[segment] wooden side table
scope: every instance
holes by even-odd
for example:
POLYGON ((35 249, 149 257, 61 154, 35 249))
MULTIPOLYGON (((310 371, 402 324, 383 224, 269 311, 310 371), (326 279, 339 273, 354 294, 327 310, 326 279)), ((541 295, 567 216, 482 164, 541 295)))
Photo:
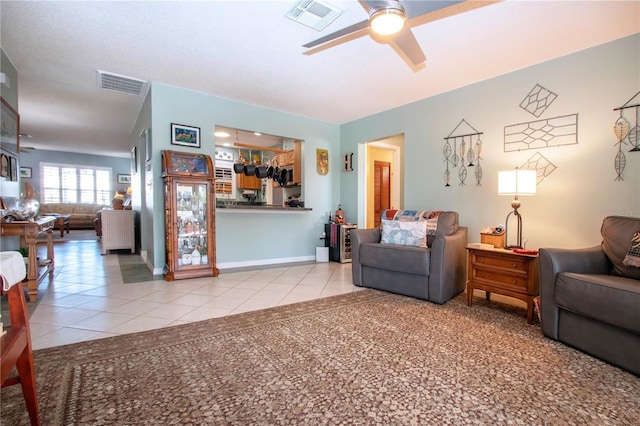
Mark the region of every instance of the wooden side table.
POLYGON ((27 272, 27 283, 29 302, 36 302, 38 291, 38 285, 48 272, 49 278, 53 279, 54 268, 53 228, 56 218, 53 216, 42 216, 32 221, 25 221, 1 222, 0 235, 5 236, 19 236, 21 241, 21 246, 25 245, 29 248, 29 252, 27 272), (37 256, 37 236, 43 232, 47 234, 47 259, 43 262, 43 266, 38 265, 37 256))
POLYGON ((474 289, 484 290, 486 294, 486 299, 490 301, 490 294, 495 293, 523 300, 527 303, 527 320, 530 325, 533 321, 534 299, 539 293, 538 254, 519 254, 507 249, 483 248, 468 245, 468 279, 466 288, 468 306, 472 305, 474 289))

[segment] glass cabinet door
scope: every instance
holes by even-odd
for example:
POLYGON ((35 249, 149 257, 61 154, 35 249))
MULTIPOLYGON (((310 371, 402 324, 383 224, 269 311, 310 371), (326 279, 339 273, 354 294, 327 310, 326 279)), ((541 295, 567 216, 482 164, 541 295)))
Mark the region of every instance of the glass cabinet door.
POLYGON ((206 265, 209 263, 207 247, 208 247, 207 222, 207 207, 209 188, 209 183, 192 183, 176 182, 176 198, 178 258, 178 266, 182 267, 202 265, 206 265))

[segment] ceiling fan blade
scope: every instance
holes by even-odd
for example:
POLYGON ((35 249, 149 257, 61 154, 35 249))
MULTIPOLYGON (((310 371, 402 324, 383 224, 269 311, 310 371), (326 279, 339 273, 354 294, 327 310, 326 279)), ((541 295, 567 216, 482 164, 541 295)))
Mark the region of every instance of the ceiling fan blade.
POLYGON ((367 12, 368 13, 371 7, 372 8, 383 8, 391 3, 397 0, 359 0, 360 3, 367 12))
POLYGON ((407 57, 414 65, 418 65, 426 61, 426 57, 412 32, 409 27, 405 27, 402 31, 392 37, 391 42, 395 44, 407 57))
POLYGON ((370 8, 370 6, 369 6, 367 1, 365 0, 358 0, 358 2, 368 15, 370 8))
POLYGON ((333 33, 325 36, 321 38, 305 44, 304 43, 303 47, 308 48, 314 47, 325 43, 346 35, 350 34, 359 30, 369 28, 369 22, 370 21, 366 20, 361 22, 351 25, 333 33))
POLYGON ((406 13, 407 19, 410 19, 432 12, 449 7, 458 3, 462 3, 464 0, 442 1, 415 1, 401 0, 400 3, 404 8, 406 13))

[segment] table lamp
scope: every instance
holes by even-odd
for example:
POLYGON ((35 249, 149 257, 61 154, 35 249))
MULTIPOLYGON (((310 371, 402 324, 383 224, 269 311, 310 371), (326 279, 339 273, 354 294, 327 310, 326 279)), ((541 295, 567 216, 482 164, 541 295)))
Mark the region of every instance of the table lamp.
POLYGON ((518 195, 532 195, 536 194, 537 174, 535 170, 520 170, 517 168, 512 171, 503 171, 499 172, 498 181, 498 191, 500 195, 513 195, 513 199, 511 205, 514 210, 507 215, 505 223, 505 248, 509 249, 514 248, 523 248, 522 243, 522 216, 517 209, 521 206, 518 195), (509 221, 511 214, 517 218, 516 222, 517 228, 517 240, 515 245, 509 245, 509 221))

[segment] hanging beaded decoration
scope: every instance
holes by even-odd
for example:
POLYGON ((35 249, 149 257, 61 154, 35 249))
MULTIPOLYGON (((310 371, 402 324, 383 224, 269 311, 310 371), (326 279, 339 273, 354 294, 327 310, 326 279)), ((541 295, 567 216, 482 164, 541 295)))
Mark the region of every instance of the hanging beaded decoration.
POLYGON ((446 165, 446 169, 444 173, 445 187, 450 187, 450 180, 451 176, 450 165, 455 169, 460 163, 460 168, 458 171, 458 176, 461 186, 467 185, 465 184, 468 172, 467 167, 475 167, 474 174, 478 186, 481 185, 482 173, 482 169, 480 164, 482 148, 482 143, 480 139, 481 132, 479 132, 464 119, 462 119, 449 136, 445 137, 445 144, 443 150, 446 165), (457 147, 458 139, 461 139, 459 154, 457 147), (469 142, 468 147, 465 138, 469 138, 469 142), (450 141, 453 140, 453 149, 450 141), (467 164, 465 167, 465 160, 467 164))
POLYGON ((614 124, 613 129, 614 134, 619 141, 614 144, 619 147, 614 160, 614 168, 617 174, 616 181, 620 181, 624 180, 622 174, 626 165, 626 158, 622 148, 623 144, 629 144, 632 148, 628 152, 636 152, 640 151, 640 136, 639 113, 640 103, 631 104, 633 100, 640 96, 640 92, 638 92, 622 106, 613 110, 620 111, 619 117, 614 124), (628 120, 624 117, 623 111, 630 108, 635 108, 635 125, 630 129, 631 125, 628 120))
POLYGON ((465 181, 467 176, 467 170, 464 164, 465 152, 466 145, 465 142, 464 137, 463 135, 460 147, 461 168, 460 166, 459 173, 460 185, 463 186, 465 185, 465 181))
POLYGON ((452 150, 450 142, 447 139, 446 141, 443 149, 443 153, 445 158, 446 165, 446 169, 444 175, 445 187, 449 187, 450 185, 450 174, 449 167, 451 152, 452 150))
POLYGON ((476 140, 474 153, 477 163, 475 167, 475 175, 478 187, 480 184, 481 186, 482 172, 482 168, 480 162, 482 147, 482 142, 479 136, 478 135, 478 139, 476 140))

